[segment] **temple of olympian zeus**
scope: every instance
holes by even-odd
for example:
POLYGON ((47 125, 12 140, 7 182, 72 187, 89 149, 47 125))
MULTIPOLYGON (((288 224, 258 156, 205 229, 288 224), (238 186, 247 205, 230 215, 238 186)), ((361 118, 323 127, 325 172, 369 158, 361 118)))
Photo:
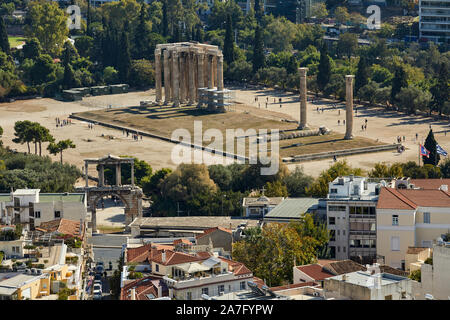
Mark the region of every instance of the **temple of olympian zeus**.
POLYGON ((191 42, 183 42, 179 43, 158 44, 155 50, 155 61, 156 103, 177 107, 182 104, 193 105, 197 104, 198 108, 206 106, 210 111, 215 111, 224 112, 226 106, 230 105, 232 91, 228 90, 224 88, 223 74, 223 55, 220 49, 216 46, 191 42), (164 81, 164 102, 162 86, 164 81))
MULTIPOLYGON (((353 85, 354 75, 345 75, 346 87, 346 131, 344 139, 347 140, 353 139, 353 85)), ((307 74, 308 68, 299 68, 300 78, 300 117, 298 129, 303 130, 308 129, 307 118, 307 74)))

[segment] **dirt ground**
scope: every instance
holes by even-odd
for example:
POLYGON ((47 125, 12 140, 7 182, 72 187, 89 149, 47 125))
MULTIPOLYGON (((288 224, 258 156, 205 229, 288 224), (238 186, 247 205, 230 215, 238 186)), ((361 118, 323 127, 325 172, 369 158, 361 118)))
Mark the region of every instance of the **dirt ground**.
MULTIPOLYGON (((12 142, 14 135, 14 123, 19 120, 27 120, 36 121, 49 128, 56 140, 72 139, 76 145, 75 149, 66 150, 63 155, 65 161, 82 168, 84 158, 103 156, 109 154, 135 156, 150 163, 155 170, 164 167, 173 168, 177 166, 170 160, 174 144, 156 139, 144 137, 143 140, 134 141, 131 137, 125 137, 121 131, 96 125, 91 131, 85 122, 71 120, 73 124, 56 128, 55 118, 66 119, 71 113, 93 111, 108 107, 117 108, 129 106, 138 106, 141 100, 154 100, 154 90, 124 94, 90 97, 77 102, 63 102, 51 99, 37 99, 0 104, 0 125, 5 130, 2 139, 5 145, 23 152, 27 150, 26 145, 19 145, 12 142), (115 137, 110 140, 108 136, 115 137)), ((354 122, 354 135, 387 143, 396 142, 396 136, 405 136, 406 151, 401 154, 394 152, 385 152, 345 157, 351 165, 368 169, 378 162, 403 162, 418 159, 418 142, 423 142, 431 125, 438 143, 446 150, 450 152, 450 137, 444 133, 450 130, 448 122, 434 120, 418 116, 409 116, 379 109, 359 106, 354 122), (368 120, 366 132, 361 130, 361 126, 366 118, 368 120), (419 141, 414 138, 417 132, 419 141)), ((285 93, 271 89, 259 90, 237 89, 236 94, 236 101, 247 106, 237 105, 237 108, 246 108, 250 113, 278 117, 299 119, 299 100, 297 95, 285 93), (280 107, 279 98, 283 99, 280 107)), ((322 100, 314 103, 308 102, 308 123, 314 127, 325 126, 338 133, 345 134, 345 126, 341 123, 345 116, 345 106, 339 103, 335 109, 329 100, 322 100)), ((300 163, 308 174, 317 176, 332 163, 332 159, 300 163)), ((209 161, 221 161, 220 156, 212 156, 208 153, 202 153, 208 155, 209 161)), ((290 169, 295 168, 296 164, 289 164, 290 169)), ((58 156, 50 156, 57 160, 58 156)), ((91 168, 93 176, 95 168, 91 168)))

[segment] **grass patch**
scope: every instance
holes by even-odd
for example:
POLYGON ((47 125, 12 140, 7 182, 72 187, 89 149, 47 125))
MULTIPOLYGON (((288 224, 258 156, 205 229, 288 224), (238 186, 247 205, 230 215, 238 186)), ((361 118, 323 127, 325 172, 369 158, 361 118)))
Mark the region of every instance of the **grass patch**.
POLYGON ((11 48, 16 47, 20 45, 26 41, 26 38, 22 37, 12 36, 8 36, 8 38, 11 48))

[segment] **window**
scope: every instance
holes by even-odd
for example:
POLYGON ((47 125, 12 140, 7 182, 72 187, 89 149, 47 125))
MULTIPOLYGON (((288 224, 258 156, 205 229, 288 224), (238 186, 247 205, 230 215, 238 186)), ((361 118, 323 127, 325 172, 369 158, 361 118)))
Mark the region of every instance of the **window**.
POLYGON ((346 253, 346 247, 344 245, 343 250, 343 252, 346 253))
POLYGON ((346 235, 346 231, 345 230, 341 230, 343 231, 343 236, 345 236, 346 235))
POLYGON ((398 216, 399 215, 393 215, 392 218, 392 225, 394 226, 398 226, 398 221, 399 223, 398 216))
POLYGON ((330 230, 330 241, 336 241, 335 232, 335 230, 330 230))
POLYGON ((336 254, 335 253, 335 248, 336 250, 335 246, 331 246, 329 247, 330 249, 330 258, 334 259, 336 254))
POLYGON ((188 300, 192 300, 192 292, 187 292, 186 295, 186 299, 188 300))
POLYGON ((241 281, 243 282, 240 282, 240 290, 245 290, 246 289, 246 285, 245 281, 241 281))
POLYGON ((346 206, 334 206, 330 205, 329 207, 328 205, 328 211, 341 211, 345 212, 346 210, 346 206))
POLYGON ((202 288, 202 294, 208 295, 209 293, 209 292, 208 288, 202 288))
POLYGON ((329 220, 329 225, 335 225, 335 217, 330 217, 328 218, 329 220))
POLYGON ((158 272, 159 272, 159 266, 157 263, 155 266, 155 271, 158 272))
POLYGON ((218 289, 219 294, 220 292, 224 292, 225 290, 224 289, 224 285, 220 285, 219 284, 218 289))
POLYGON ((41 212, 40 211, 36 211, 34 212, 35 218, 41 218, 41 212))
POLYGON ((398 237, 391 237, 391 251, 400 251, 400 242, 399 244, 400 238, 398 237))
POLYGON ((337 246, 337 251, 339 254, 340 250, 340 246, 337 246))
POLYGON ((425 223, 429 224, 430 222, 430 213, 428 212, 424 212, 423 215, 423 223, 425 223))
POLYGON ((340 230, 337 230, 337 235, 340 236, 340 230))
POLYGON ((330 190, 330 194, 337 194, 337 189, 335 188, 331 188, 330 190))
POLYGON ((54 214, 55 218, 61 218, 61 211, 55 211, 54 214))

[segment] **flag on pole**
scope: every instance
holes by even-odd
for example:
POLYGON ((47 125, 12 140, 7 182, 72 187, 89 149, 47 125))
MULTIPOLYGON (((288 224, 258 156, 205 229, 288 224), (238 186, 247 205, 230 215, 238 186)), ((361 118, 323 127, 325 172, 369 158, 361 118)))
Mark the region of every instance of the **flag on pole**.
POLYGON ((422 145, 420 143, 420 155, 424 156, 428 158, 429 158, 429 156, 430 152, 422 145))
POLYGON ((436 144, 437 153, 443 156, 447 156, 449 154, 438 144, 436 144))

